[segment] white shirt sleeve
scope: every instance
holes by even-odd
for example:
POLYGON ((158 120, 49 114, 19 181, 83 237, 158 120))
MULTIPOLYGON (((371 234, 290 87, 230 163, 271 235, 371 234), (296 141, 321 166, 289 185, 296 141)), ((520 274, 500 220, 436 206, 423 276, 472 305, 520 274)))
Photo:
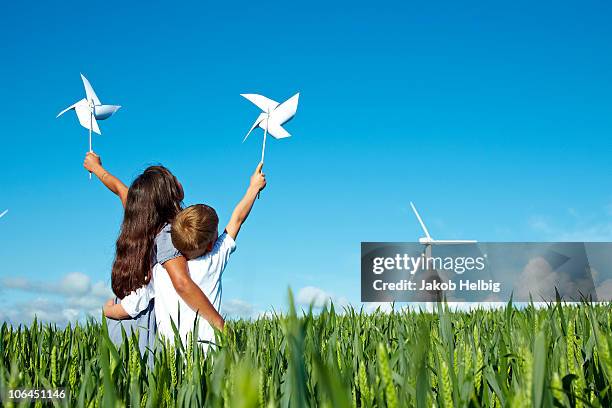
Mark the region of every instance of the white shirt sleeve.
POLYGON ((215 265, 215 269, 220 273, 224 270, 227 263, 231 255, 236 248, 236 244, 233 238, 226 233, 228 232, 224 232, 217 240, 211 252, 211 260, 213 265, 215 265))
POLYGON ((133 318, 147 308, 150 302, 154 297, 154 292, 152 280, 145 286, 141 287, 136 290, 132 292, 121 300, 121 305, 129 315, 133 318))

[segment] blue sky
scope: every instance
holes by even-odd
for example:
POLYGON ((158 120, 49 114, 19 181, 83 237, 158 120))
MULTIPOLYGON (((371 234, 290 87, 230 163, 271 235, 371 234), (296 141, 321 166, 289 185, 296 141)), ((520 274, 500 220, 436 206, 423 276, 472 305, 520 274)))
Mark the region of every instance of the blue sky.
POLYGON ((65 320, 91 309, 109 284, 113 250, 122 214, 119 202, 96 181, 90 181, 80 164, 87 149, 87 133, 72 114, 55 120, 56 113, 83 96, 79 72, 87 75, 103 102, 124 105, 114 117, 100 124, 104 135, 94 138, 94 147, 108 169, 128 183, 150 163, 163 163, 175 173, 186 189, 186 204, 205 202, 217 208, 221 220, 227 220, 259 158, 261 132, 240 143, 258 112, 240 93, 261 93, 280 101, 301 91, 299 113, 287 127, 294 137, 269 143, 266 155, 267 187, 239 238, 238 247, 224 279, 224 305, 244 314, 284 307, 288 285, 306 297, 323 291, 339 301, 359 302, 359 250, 361 241, 415 241, 421 233, 407 203, 415 201, 434 236, 492 241, 612 240, 611 148, 612 122, 612 6, 604 1, 491 3, 487 2, 309 2, 301 3, 277 2, 190 3, 133 5, 123 2, 6 4, 0 20, 3 44, 0 68, 1 115, 0 209, 11 209, 1 221, 2 318, 16 321, 35 313, 47 312, 49 320, 65 320))

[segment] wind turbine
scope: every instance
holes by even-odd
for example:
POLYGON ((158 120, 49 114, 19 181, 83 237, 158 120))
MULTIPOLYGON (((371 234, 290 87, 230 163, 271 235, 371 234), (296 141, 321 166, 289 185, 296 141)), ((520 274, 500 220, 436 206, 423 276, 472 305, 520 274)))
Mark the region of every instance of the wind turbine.
POLYGON ((4 210, 1 214, 0 212, 0 218, 1 218, 8 213, 8 209, 4 210))
MULTIPOLYGON (((429 265, 428 259, 431 258, 432 248, 433 245, 457 245, 474 244, 478 242, 475 240, 437 240, 432 238, 425 224, 419 214, 414 204, 410 202, 411 207, 425 234, 425 237, 419 238, 419 242, 425 246, 424 252, 425 258, 425 265, 427 274, 425 279, 429 280, 432 276, 436 281, 440 278, 439 275, 435 269, 429 269, 429 265)), ((436 292, 436 297, 439 302, 440 296, 439 292, 436 292)))
MULTIPOLYGON (((89 130, 89 151, 93 153, 92 146, 92 131, 100 135, 101 135, 101 132, 97 122, 99 120, 106 120, 122 107, 118 105, 105 105, 101 103, 90 83, 82 73, 81 78, 85 87, 86 98, 82 99, 60 112, 56 118, 71 110, 75 111, 79 121, 82 126, 89 130)), ((91 177, 91 171, 89 175, 91 177)))
POLYGON ((418 212, 414 204, 410 202, 411 207, 421 226, 426 236, 419 238, 419 242, 427 246, 436 245, 441 244, 439 245, 456 244, 473 244, 478 242, 475 240, 436 240, 431 237, 428 230, 418 212))
POLYGON ((259 127, 263 129, 264 133, 261 158, 261 162, 264 162, 266 139, 268 133, 273 137, 277 139, 283 139, 292 136, 281 126, 289 121, 295 116, 297 110, 299 97, 299 92, 281 104, 264 96, 256 94, 242 94, 240 95, 249 100, 263 111, 258 117, 243 140, 243 143, 255 128, 259 127))

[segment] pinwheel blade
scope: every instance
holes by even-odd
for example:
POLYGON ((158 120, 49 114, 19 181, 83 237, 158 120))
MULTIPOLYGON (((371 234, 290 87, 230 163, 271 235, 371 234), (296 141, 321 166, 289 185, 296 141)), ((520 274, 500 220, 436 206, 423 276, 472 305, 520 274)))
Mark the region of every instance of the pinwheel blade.
POLYGON ((82 74, 81 75, 81 76, 85 89, 88 101, 93 101, 94 106, 95 105, 101 105, 101 103, 87 78, 82 74))
POLYGON ((8 213, 8 209, 4 210, 1 214, 0 212, 0 218, 1 218, 8 213))
POLYGON ((267 119, 267 132, 272 136, 277 139, 287 138, 291 136, 281 125, 275 118, 271 116, 271 117, 267 119))
POLYGON ((121 108, 121 106, 115 105, 99 105, 94 107, 94 115, 97 120, 102 120, 106 119, 111 116, 121 108))
POLYGON ((253 130, 257 127, 263 124, 264 125, 266 124, 264 123, 263 123, 267 117, 267 114, 263 113, 261 113, 258 117, 256 121, 254 122, 252 126, 243 140, 243 144, 244 143, 253 130))
POLYGON ((79 105, 83 105, 87 106, 87 100, 85 99, 83 99, 79 101, 63 110, 55 117, 58 118, 65 113, 70 110, 76 109, 75 108, 79 105))
POLYGON ((276 108, 270 115, 274 120, 274 121, 280 125, 283 125, 294 117, 297 111, 298 104, 299 98, 299 93, 296 94, 278 106, 276 108))
POLYGON ((97 134, 102 135, 95 116, 91 119, 91 111, 86 102, 85 105, 76 105, 75 109, 79 122, 83 127, 89 130, 91 122, 91 130, 97 134))
POLYGON ((240 95, 249 100, 263 111, 268 113, 274 110, 279 104, 279 103, 264 96, 256 94, 242 94, 240 95))

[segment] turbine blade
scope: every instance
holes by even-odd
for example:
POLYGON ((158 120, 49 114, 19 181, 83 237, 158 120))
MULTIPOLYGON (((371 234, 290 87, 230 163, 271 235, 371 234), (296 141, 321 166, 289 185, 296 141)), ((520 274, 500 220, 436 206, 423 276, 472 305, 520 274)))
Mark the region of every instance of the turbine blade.
POLYGON ((426 236, 429 240, 433 240, 432 239, 427 229, 416 208, 412 202, 410 202, 410 204, 421 226, 426 236))
POLYGON ((435 240, 431 242, 433 243, 431 244, 445 244, 449 245, 460 244, 473 244, 478 242, 475 240, 435 240))
POLYGON ((272 112, 279 104, 279 103, 264 96, 256 94, 240 94, 245 98, 250 101, 258 107, 263 111, 267 113, 272 112))
POLYGON ((4 210, 1 214, 0 212, 0 218, 1 218, 8 213, 8 209, 4 210))
POLYGON ((85 89, 88 101, 93 101, 94 105, 101 105, 101 103, 87 78, 82 74, 81 75, 81 76, 85 89))
POLYGON ((290 120, 295 116, 297 110, 299 99, 299 93, 296 94, 278 106, 273 111, 270 116, 280 125, 284 124, 290 120))
POLYGON ((277 139, 280 139, 290 137, 291 135, 271 116, 267 120, 267 133, 277 139))

